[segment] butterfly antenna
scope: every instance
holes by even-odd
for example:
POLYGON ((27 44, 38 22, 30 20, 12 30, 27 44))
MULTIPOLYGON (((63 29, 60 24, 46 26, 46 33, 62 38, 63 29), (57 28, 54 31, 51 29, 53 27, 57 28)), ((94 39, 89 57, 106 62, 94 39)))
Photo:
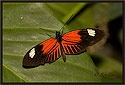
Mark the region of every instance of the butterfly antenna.
POLYGON ((63 33, 64 27, 68 24, 66 22, 60 30, 62 31, 62 35, 63 33))
POLYGON ((50 34, 46 33, 44 34, 46 34, 51 38, 53 38, 50 34))
POLYGON ((70 22, 74 15, 72 15, 68 20, 59 31, 62 31, 62 35, 63 33, 64 27, 70 22))
MULTIPOLYGON (((47 34, 51 39, 52 37, 50 34, 46 33, 44 34, 47 34)), ((39 28, 42 30, 43 30, 41 27, 39 28)))

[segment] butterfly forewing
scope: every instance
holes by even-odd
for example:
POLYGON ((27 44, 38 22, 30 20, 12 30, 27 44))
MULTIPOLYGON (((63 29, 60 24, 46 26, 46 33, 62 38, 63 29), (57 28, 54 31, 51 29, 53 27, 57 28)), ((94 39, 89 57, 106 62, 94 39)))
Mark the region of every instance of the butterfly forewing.
POLYGON ((62 44, 66 55, 67 54, 78 54, 84 52, 88 46, 90 46, 101 40, 104 36, 104 32, 101 30, 94 28, 86 28, 88 29, 83 29, 70 32, 67 33, 63 35, 62 40, 62 44))
POLYGON ((55 61, 59 58, 61 57, 61 55, 60 44, 58 43, 56 38, 53 38, 49 39, 37 45, 29 50, 24 57, 23 62, 23 66, 26 67, 30 68, 31 67, 35 67, 39 65, 44 65, 46 63, 51 63, 55 61))

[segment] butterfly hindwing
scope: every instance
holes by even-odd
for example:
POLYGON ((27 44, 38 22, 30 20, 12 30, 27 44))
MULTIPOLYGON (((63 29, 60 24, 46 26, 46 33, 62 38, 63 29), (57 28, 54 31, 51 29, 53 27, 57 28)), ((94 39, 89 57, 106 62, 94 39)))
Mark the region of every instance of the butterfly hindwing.
POLYGON ((67 54, 78 54, 84 52, 88 46, 90 46, 96 43, 101 40, 104 36, 104 32, 101 30, 94 28, 86 28, 88 29, 83 29, 70 32, 67 33, 63 35, 62 40, 62 44, 66 55, 67 54))
POLYGON ((52 38, 50 39, 49 39, 35 46, 28 51, 24 57, 23 62, 23 66, 28 68, 33 67, 39 66, 40 65, 44 65, 46 63, 51 63, 55 61, 59 58, 61 57, 61 55, 60 44, 58 43, 56 38, 52 38))

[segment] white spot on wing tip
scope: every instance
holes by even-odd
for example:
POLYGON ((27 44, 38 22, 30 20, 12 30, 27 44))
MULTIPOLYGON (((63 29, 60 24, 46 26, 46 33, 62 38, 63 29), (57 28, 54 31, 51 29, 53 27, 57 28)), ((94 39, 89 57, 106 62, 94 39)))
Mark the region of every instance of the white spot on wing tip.
POLYGON ((33 58, 35 54, 35 48, 34 48, 30 51, 29 56, 29 57, 33 58))
POLYGON ((89 35, 94 37, 96 33, 95 34, 95 30, 91 29, 87 29, 89 35))

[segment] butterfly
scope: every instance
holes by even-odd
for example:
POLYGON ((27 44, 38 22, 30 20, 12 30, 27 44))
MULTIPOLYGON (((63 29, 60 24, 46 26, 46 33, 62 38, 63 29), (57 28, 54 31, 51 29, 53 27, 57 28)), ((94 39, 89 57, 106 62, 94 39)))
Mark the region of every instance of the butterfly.
POLYGON ((51 38, 35 46, 29 50, 26 54, 23 59, 23 67, 29 67, 27 68, 35 67, 40 65, 44 65, 45 63, 49 63, 49 64, 54 62, 62 56, 62 57, 65 63, 66 61, 66 56, 64 55, 75 55, 80 54, 84 52, 85 52, 87 47, 92 45, 96 43, 101 40, 104 36, 104 31, 96 28, 85 28, 87 29, 82 29, 69 32, 62 35, 61 34, 60 32, 56 31, 56 36, 55 38, 51 38))

